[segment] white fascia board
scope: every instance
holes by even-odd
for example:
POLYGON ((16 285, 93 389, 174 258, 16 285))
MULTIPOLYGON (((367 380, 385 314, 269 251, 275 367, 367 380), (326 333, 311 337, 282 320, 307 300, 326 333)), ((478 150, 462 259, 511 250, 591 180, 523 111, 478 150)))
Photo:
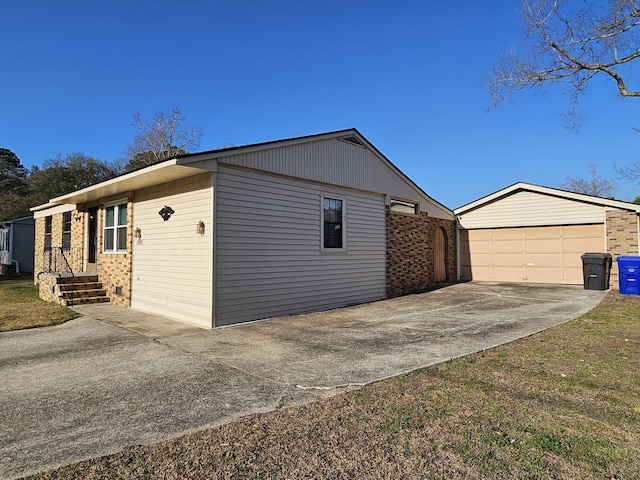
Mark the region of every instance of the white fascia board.
POLYGON ((48 216, 67 212, 71 211, 76 210, 77 206, 76 204, 61 204, 63 205, 55 204, 47 204, 42 206, 34 208, 47 207, 46 208, 34 211, 34 219, 42 218, 48 216))
POLYGON ((519 182, 510 186, 455 209, 453 211, 456 216, 462 215, 470 211, 509 195, 517 191, 529 191, 586 203, 619 209, 634 211, 640 214, 640 206, 632 203, 598 197, 556 189, 522 182, 519 182))

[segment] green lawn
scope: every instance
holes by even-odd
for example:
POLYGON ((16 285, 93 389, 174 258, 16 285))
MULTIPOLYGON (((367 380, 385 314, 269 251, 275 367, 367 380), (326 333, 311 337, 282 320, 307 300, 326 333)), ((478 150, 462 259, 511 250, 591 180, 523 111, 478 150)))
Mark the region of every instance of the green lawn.
POLYGON ((38 298, 38 287, 28 280, 20 281, 0 279, 0 332, 14 330, 39 327, 59 324, 77 317, 77 313, 67 308, 48 302, 44 302, 38 298))

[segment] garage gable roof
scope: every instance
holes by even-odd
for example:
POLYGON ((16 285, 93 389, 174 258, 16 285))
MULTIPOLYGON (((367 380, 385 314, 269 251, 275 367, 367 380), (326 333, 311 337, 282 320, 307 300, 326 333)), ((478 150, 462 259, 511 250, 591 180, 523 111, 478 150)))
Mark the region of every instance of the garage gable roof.
POLYGON ((526 191, 552 196, 557 198, 566 199, 598 206, 618 209, 640 213, 640 205, 628 202, 618 200, 599 197, 578 193, 522 182, 518 182, 510 186, 455 209, 453 213, 457 216, 462 215, 482 207, 519 192, 526 191))

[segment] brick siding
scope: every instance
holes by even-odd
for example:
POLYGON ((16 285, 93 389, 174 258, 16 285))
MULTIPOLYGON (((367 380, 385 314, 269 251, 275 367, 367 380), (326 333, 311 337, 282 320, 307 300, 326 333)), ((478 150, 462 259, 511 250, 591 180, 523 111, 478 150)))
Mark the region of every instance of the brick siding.
POLYGON ((386 219, 386 246, 387 250, 386 271, 386 289, 389 297, 425 291, 434 284, 434 242, 437 228, 443 228, 446 234, 447 245, 446 258, 446 268, 447 282, 454 282, 456 278, 455 224, 453 220, 446 220, 429 217, 424 211, 417 215, 410 215, 391 213, 387 206, 386 219))
POLYGON ((133 240, 132 230, 133 220, 133 203, 130 199, 127 203, 127 253, 102 253, 102 247, 103 235, 104 205, 101 204, 98 211, 98 272, 99 278, 107 292, 107 295, 113 303, 120 306, 129 307, 131 303, 131 295, 132 287, 131 282, 132 262, 133 240))
POLYGON ((610 210, 606 212, 606 228, 607 252, 611 254, 613 258, 613 263, 611 268, 610 287, 615 289, 619 289, 618 278, 618 266, 616 260, 620 255, 639 255, 638 244, 638 213, 621 210, 610 210))
MULTIPOLYGON (((121 306, 130 306, 131 298, 131 286, 132 252, 133 247, 131 227, 133 220, 133 201, 128 201, 127 253, 120 253, 116 254, 102 253, 102 228, 104 205, 100 205, 97 215, 98 275, 112 302, 121 306)), ((44 252, 45 240, 45 217, 36 219, 35 226, 34 279, 36 283, 40 283, 40 298, 49 301, 58 301, 51 292, 51 287, 56 283, 47 276, 39 274, 48 270, 48 254, 44 252)), ((71 249, 65 252, 65 258, 75 273, 84 271, 85 255, 85 225, 87 221, 87 214, 74 209, 71 213, 71 249)), ((52 218, 52 228, 51 245, 54 250, 62 246, 63 232, 63 214, 54 214, 52 218)), ((58 256, 57 261, 61 260, 60 255, 56 252, 58 256)), ((58 268, 61 272, 65 269, 58 268)))

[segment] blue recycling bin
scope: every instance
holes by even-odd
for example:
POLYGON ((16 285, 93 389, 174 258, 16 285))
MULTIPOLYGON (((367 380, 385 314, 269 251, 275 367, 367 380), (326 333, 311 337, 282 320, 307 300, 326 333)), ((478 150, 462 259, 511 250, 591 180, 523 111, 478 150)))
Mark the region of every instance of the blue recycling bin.
POLYGON ((625 294, 640 295, 640 256, 620 256, 617 258, 619 274, 619 290, 621 294, 625 294))

